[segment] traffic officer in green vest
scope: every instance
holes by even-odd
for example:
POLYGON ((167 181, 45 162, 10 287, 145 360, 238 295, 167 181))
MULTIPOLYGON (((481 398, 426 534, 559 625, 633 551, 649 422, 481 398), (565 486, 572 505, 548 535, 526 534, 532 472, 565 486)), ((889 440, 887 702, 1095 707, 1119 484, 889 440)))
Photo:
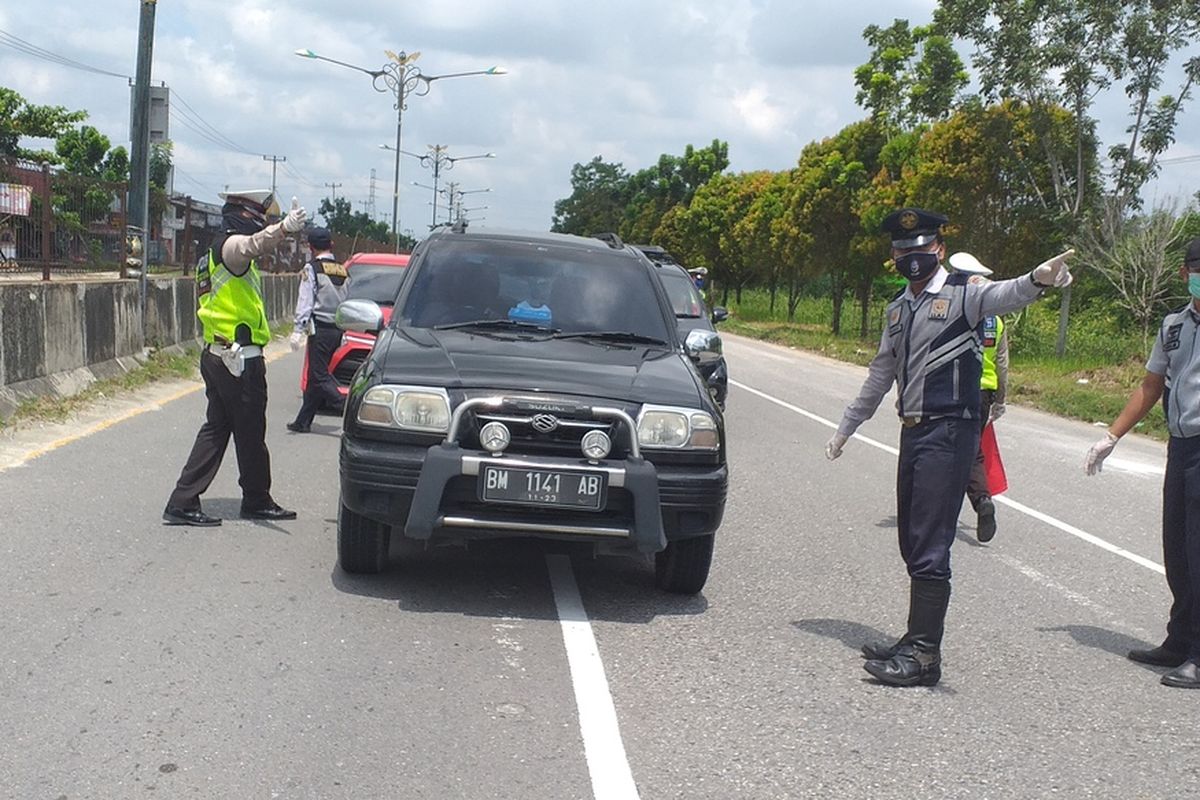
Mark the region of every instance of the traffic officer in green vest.
POLYGON ((295 519, 296 513, 278 506, 270 493, 271 481, 269 455, 265 441, 267 386, 263 348, 271 338, 262 292, 262 281, 256 259, 275 250, 289 234, 302 230, 307 215, 296 199, 283 221, 266 226, 267 214, 279 212, 269 189, 222 193, 224 232, 213 239, 206 262, 198 268, 199 315, 205 343, 200 363, 207 399, 206 421, 201 425, 190 454, 163 513, 164 523, 172 525, 219 526, 222 519, 203 513, 199 499, 217 474, 231 434, 235 442, 242 496, 240 514, 245 519, 270 520, 295 519))
MULTIPOLYGON (((1004 414, 1008 371, 1008 343, 1002 318, 994 315, 984 318, 982 338, 982 371, 980 396, 981 428, 996 421, 1004 414)), ((971 472, 966 494, 977 515, 977 539, 981 542, 989 542, 996 534, 995 506, 990 493, 984 463, 982 447, 971 472)), ((955 272, 967 274, 969 282, 984 282, 994 272, 968 253, 959 252, 950 256, 949 262, 955 272)))
POLYGON ((942 232, 947 217, 924 209, 902 208, 885 217, 881 229, 890 234, 893 260, 908 285, 887 306, 880 346, 857 398, 846 408, 836 432, 826 446, 826 457, 835 460, 860 425, 872 416, 894 383, 897 387, 897 411, 902 423, 897 474, 897 522, 899 546, 910 580, 907 633, 893 644, 867 644, 863 649, 866 671, 882 684, 893 686, 933 686, 942 678, 940 650, 951 591, 950 552, 967 483, 979 449, 980 421, 981 334, 985 317, 1016 311, 1036 300, 1045 288, 1066 286, 1072 281, 1066 262, 1072 250, 1048 260, 1017 279, 971 284, 965 274, 949 274, 943 265, 946 255, 942 232))

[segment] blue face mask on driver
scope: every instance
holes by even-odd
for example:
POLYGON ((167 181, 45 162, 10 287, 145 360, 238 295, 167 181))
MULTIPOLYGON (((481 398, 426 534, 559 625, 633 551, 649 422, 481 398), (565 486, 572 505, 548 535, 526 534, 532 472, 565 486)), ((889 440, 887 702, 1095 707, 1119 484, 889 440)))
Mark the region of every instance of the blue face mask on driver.
POLYGON ((919 282, 930 277, 938 267, 940 260, 938 253, 920 252, 904 254, 895 260, 897 271, 910 282, 919 282))

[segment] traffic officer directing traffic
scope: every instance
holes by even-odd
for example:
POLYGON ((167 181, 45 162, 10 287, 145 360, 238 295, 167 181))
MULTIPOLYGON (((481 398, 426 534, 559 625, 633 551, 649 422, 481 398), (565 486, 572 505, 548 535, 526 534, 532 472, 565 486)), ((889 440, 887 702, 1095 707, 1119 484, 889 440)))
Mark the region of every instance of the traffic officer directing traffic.
POLYGON ((162 517, 166 525, 216 526, 222 521, 201 511, 200 496, 210 485, 219 468, 230 437, 234 437, 242 494, 241 517, 251 519, 276 520, 295 519, 296 513, 280 507, 272 497, 269 455, 265 441, 267 386, 263 348, 271 338, 262 293, 262 281, 255 258, 276 249, 288 234, 303 229, 306 215, 294 197, 291 210, 281 222, 266 226, 267 213, 278 208, 269 190, 220 193, 225 231, 213 239, 206 261, 196 273, 200 304, 197 314, 203 329, 204 345, 200 365, 208 402, 206 416, 162 517))
POLYGON ((295 420, 286 426, 291 432, 308 433, 319 407, 326 404, 341 412, 344 406, 344 400, 329 369, 331 358, 341 342, 342 332, 334 323, 336 308, 346 297, 347 269, 333 254, 331 234, 324 228, 312 228, 307 237, 313 255, 303 268, 294 317, 295 329, 289 340, 293 352, 306 343, 308 371, 303 400, 295 420))
POLYGON ((1141 663, 1174 668, 1160 678, 1164 685, 1181 688, 1200 688, 1200 501, 1200 340, 1200 237, 1189 242, 1180 274, 1187 283, 1191 302, 1165 317, 1156 337, 1142 382, 1104 436, 1089 451, 1084 464, 1088 475, 1097 474, 1120 438, 1140 422, 1164 394, 1169 437, 1163 495, 1163 540, 1165 576, 1173 598, 1164 642, 1155 648, 1130 650, 1128 658, 1141 663))
MULTIPOLYGON (((1005 414, 1008 367, 1008 343, 1003 318, 993 315, 984 318, 982 336, 982 369, 980 399, 980 413, 981 431, 1005 414)), ((977 455, 966 490, 967 497, 977 515, 976 535, 979 542, 990 542, 996 532, 996 513, 987 478, 982 447, 977 455)), ((984 282, 994 272, 969 253, 959 252, 950 256, 949 262, 954 272, 967 273, 969 282, 984 282)))
POLYGON ((979 447, 980 419, 981 336, 984 317, 1017 311, 1035 300, 1045 288, 1067 286, 1072 279, 1065 262, 1072 250, 1045 262, 1017 279, 987 283, 970 283, 966 274, 950 275, 942 265, 946 253, 940 228, 948 221, 942 214, 906 207, 890 214, 881 227, 891 235, 893 261, 909 285, 888 304, 880 346, 857 398, 847 408, 836 433, 825 447, 828 459, 836 459, 857 428, 872 416, 895 381, 898 385, 897 410, 903 423, 897 477, 897 516, 900 551, 911 579, 908 632, 893 645, 865 645, 865 669, 881 683, 894 686, 935 685, 941 677, 940 648, 950 593, 950 552, 969 475, 979 447))

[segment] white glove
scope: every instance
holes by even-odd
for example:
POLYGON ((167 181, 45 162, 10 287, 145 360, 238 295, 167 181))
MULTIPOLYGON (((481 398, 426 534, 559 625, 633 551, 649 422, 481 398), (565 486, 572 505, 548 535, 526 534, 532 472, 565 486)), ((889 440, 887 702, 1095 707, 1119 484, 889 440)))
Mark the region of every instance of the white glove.
POLYGON ((305 344, 305 337, 303 333, 299 331, 294 331, 289 338, 289 346, 293 352, 298 351, 305 344))
POLYGON ((1120 438, 1107 431, 1105 437, 1092 446, 1088 452, 1085 461, 1085 469, 1088 476, 1094 475, 1102 471, 1102 463, 1112 452, 1120 438))
POLYGON ((307 218, 305 210, 300 206, 297 198, 293 195, 291 208, 281 223, 284 230, 289 233, 296 233, 303 229, 307 218))
POLYGON ((1002 403, 993 403, 990 409, 989 416, 989 422, 993 423, 1006 413, 1006 405, 1002 403))
POLYGON ((1075 251, 1070 249, 1038 265, 1032 272, 1033 281, 1042 286, 1064 288, 1072 282, 1073 278, 1067 268, 1066 259, 1074 255, 1075 251))
POLYGON ((834 434, 825 447, 825 453, 828 460, 836 460, 842 453, 842 449, 849 438, 839 432, 834 434))

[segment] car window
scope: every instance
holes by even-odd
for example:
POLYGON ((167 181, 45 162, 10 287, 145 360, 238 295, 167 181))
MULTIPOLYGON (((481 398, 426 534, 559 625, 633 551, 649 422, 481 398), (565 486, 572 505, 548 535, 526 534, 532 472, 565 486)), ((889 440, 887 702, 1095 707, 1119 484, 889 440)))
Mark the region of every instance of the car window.
POLYGON ((658 274, 665 288, 674 313, 678 316, 695 317, 702 317, 704 308, 703 301, 691 278, 679 268, 671 267, 661 267, 658 274))
POLYGON ((350 267, 347 283, 347 292, 346 299, 359 299, 370 300, 380 304, 392 305, 398 293, 406 268, 392 265, 377 265, 364 262, 357 262, 350 267))
POLYGON ((508 320, 535 323, 567 333, 590 331, 622 331, 669 341, 668 327, 645 263, 623 251, 597 250, 518 242, 476 241, 444 241, 428 249, 408 294, 400 323, 424 328, 478 320, 508 320))

